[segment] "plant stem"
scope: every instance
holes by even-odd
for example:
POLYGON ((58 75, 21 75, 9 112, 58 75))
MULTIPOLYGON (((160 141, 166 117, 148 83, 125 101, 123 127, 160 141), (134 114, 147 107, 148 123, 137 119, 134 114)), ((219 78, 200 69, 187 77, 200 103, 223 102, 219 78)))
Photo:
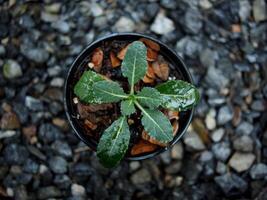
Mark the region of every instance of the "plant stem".
POLYGON ((135 100, 134 103, 142 112, 146 112, 145 111, 141 105, 139 104, 137 100, 135 100))
POLYGON ((130 94, 133 95, 134 93, 134 84, 132 84, 131 87, 130 94))

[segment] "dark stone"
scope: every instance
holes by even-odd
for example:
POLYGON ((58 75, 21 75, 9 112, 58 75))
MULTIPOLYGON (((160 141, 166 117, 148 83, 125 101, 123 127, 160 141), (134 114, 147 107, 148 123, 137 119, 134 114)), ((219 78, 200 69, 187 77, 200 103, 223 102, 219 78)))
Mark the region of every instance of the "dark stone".
POLYGON ((39 167, 38 163, 37 163, 34 161, 30 159, 27 159, 24 165, 23 170, 28 173, 34 174, 38 172, 39 167))
POLYGON ((61 156, 66 157, 64 158, 68 158, 72 157, 72 151, 69 145, 68 144, 68 143, 61 141, 58 140, 54 142, 51 147, 52 147, 52 148, 55 152, 61 156))
POLYGON ((86 163, 78 163, 74 165, 73 165, 70 170, 71 174, 75 175, 76 176, 90 176, 93 172, 93 171, 90 165, 86 163))
POLYGON ((253 165, 250 171, 250 175, 252 179, 259 179, 266 178, 267 174, 267 165, 263 163, 260 163, 253 165))
POLYGON ((56 175, 54 179, 54 183, 61 189, 65 189, 69 188, 70 184, 71 186, 71 181, 69 177, 68 176, 64 174, 63 175, 59 174, 61 175, 56 175))
POLYGON ((26 107, 33 111, 42 111, 44 108, 42 101, 40 100, 30 96, 26 96, 25 101, 25 103, 26 107))
POLYGON ((201 17, 202 19, 201 13, 196 9, 192 9, 190 8, 186 11, 185 16, 185 21, 184 25, 187 29, 189 33, 191 33, 195 34, 199 33, 199 32, 202 27, 202 22, 201 17))
POLYGON ((15 164, 19 165, 24 163, 28 157, 29 154, 27 150, 24 146, 16 144, 10 144, 4 149, 3 153, 5 160, 8 164, 17 165, 15 164))
POLYGON ((149 4, 145 6, 145 11, 144 20, 148 21, 149 22, 153 20, 158 12, 160 8, 158 4, 156 3, 149 3, 149 4))
POLYGON ((43 123, 45 124, 41 124, 41 126, 39 128, 38 136, 40 140, 44 142, 45 143, 50 143, 56 140, 61 138, 62 136, 62 134, 58 128, 53 125, 49 123, 43 123))
POLYGON ((49 187, 45 187, 38 189, 37 194, 38 198, 41 199, 56 198, 58 198, 62 196, 62 195, 61 191, 57 188, 53 186, 47 186, 49 187))

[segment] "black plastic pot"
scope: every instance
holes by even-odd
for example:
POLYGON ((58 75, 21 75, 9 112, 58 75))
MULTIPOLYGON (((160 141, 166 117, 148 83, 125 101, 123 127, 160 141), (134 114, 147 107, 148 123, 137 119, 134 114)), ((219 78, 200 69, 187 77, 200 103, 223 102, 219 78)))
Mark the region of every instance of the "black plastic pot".
MULTIPOLYGON (((65 82, 64 95, 64 105, 67 117, 71 126, 75 132, 78 137, 92 149, 96 151, 97 142, 86 137, 82 128, 79 124, 77 119, 73 115, 75 108, 72 100, 74 96, 73 92, 73 88, 76 83, 75 76, 75 72, 80 69, 78 68, 86 62, 86 59, 90 53, 104 41, 119 40, 124 41, 133 41, 137 40, 141 38, 146 38, 156 42, 160 45, 160 52, 175 68, 181 75, 182 79, 188 82, 193 83, 191 75, 188 69, 180 57, 174 51, 158 40, 146 35, 135 33, 116 33, 101 38, 92 43, 79 54, 70 68, 65 82)), ((130 156, 124 158, 127 160, 141 160, 153 157, 171 148, 174 144, 178 142, 180 138, 184 135, 192 119, 193 115, 194 109, 188 111, 180 113, 179 120, 179 128, 178 132, 174 138, 167 147, 159 149, 153 152, 144 155, 138 156, 130 156)))

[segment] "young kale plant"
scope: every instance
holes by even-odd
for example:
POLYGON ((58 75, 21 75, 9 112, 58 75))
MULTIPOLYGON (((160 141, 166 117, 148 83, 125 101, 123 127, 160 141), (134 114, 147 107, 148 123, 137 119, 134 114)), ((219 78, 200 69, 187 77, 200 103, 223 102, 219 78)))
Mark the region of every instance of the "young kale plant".
POLYGON ((130 137, 130 132, 127 120, 128 116, 136 112, 136 109, 140 109, 142 116, 141 121, 145 131, 147 132, 150 137, 162 143, 167 143, 173 140, 173 129, 169 119, 158 109, 161 108, 178 111, 184 111, 193 107, 199 100, 199 94, 197 89, 192 84, 179 80, 171 80, 158 85, 154 88, 149 87, 145 87, 138 91, 134 91, 134 85, 145 76, 148 66, 146 58, 147 52, 146 46, 141 41, 135 41, 129 45, 121 67, 122 75, 127 78, 130 86, 130 90, 129 94, 124 92, 119 83, 109 80, 105 80, 103 76, 92 71, 85 71, 76 85, 75 84, 74 92, 82 102, 97 104, 108 103, 115 103, 120 101, 121 116, 108 127, 104 132, 101 137, 97 147, 97 155, 101 163, 108 168, 116 166, 124 156, 128 148, 130 137))

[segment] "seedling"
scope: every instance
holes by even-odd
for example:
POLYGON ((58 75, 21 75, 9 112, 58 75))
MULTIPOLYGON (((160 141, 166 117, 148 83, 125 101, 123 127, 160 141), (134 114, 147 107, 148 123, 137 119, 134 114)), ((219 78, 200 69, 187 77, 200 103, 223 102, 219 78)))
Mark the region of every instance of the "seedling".
POLYGON ((161 108, 178 111, 184 111, 193 107, 199 100, 199 95, 198 91, 192 84, 179 80, 170 80, 158 85, 154 88, 148 87, 144 87, 139 91, 135 91, 134 86, 138 82, 145 76, 148 67, 147 58, 147 50, 145 45, 140 41, 134 41, 129 45, 121 66, 122 75, 128 79, 130 90, 128 94, 123 90, 119 83, 111 80, 106 80, 104 76, 93 71, 85 71, 75 86, 74 93, 78 96, 80 100, 86 103, 97 104, 120 102, 121 116, 108 127, 103 133, 97 147, 97 155, 101 163, 106 167, 110 168, 116 166, 124 156, 128 148, 131 135, 127 121, 127 117, 136 112, 138 108, 141 112, 141 122, 145 130, 150 137, 162 143, 167 143, 173 140, 173 135, 172 126, 169 120, 160 110, 161 108))

